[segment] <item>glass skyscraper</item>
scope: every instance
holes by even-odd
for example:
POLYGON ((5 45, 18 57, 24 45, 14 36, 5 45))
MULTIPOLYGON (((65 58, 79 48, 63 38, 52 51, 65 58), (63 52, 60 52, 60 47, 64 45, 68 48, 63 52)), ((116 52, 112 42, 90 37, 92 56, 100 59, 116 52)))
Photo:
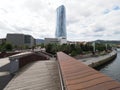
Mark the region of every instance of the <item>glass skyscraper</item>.
POLYGON ((56 38, 65 38, 66 39, 67 38, 66 31, 66 13, 64 5, 62 5, 58 7, 56 11, 57 11, 57 17, 56 21, 57 19, 56 24, 56 33, 55 34, 56 38))

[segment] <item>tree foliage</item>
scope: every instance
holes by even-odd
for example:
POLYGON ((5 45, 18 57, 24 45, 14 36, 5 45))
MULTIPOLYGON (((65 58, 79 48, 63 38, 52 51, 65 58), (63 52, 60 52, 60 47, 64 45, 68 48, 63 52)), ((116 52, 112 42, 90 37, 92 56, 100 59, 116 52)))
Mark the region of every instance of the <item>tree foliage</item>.
POLYGON ((8 51, 12 51, 13 47, 10 43, 4 43, 0 45, 0 50, 1 52, 8 51))
MULTIPOLYGON (((72 56, 75 56, 79 54, 85 54, 83 53, 93 52, 93 47, 91 43, 86 43, 88 44, 61 44, 63 45, 57 44, 49 44, 45 45, 46 51, 47 52, 52 54, 56 54, 56 52, 61 51, 72 56)), ((100 43, 96 44, 96 46, 95 46, 97 51, 104 51, 106 49, 105 44, 98 44, 100 43)), ((111 48, 110 46, 109 49, 111 48)))

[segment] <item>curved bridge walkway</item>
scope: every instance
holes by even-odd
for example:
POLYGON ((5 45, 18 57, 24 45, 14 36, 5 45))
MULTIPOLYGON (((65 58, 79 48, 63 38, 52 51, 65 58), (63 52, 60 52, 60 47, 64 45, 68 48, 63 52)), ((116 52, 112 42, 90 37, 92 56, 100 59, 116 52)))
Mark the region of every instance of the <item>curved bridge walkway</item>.
POLYGON ((15 76, 4 89, 5 90, 60 90, 59 77, 57 66, 57 62, 53 59, 54 60, 42 61, 36 61, 33 63, 29 64, 22 68, 22 71, 18 71, 20 72, 16 75, 15 76))
POLYGON ((77 60, 61 52, 58 52, 57 54, 57 58, 59 62, 59 67, 61 74, 63 80, 61 80, 63 85, 63 89, 66 90, 120 90, 120 83, 101 73, 93 69, 77 60))
POLYGON ((36 61, 27 65, 20 70, 4 89, 5 90, 120 90, 120 83, 101 73, 84 64, 77 60, 61 52, 58 52, 57 55, 57 61, 52 58, 51 59, 47 61, 36 61))

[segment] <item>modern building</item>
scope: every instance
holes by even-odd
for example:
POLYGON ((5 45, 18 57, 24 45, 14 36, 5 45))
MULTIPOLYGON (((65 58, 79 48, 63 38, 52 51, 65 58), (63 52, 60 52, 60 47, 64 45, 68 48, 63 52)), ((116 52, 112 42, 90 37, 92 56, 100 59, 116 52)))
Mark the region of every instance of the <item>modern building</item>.
POLYGON ((66 38, 58 38, 59 44, 63 45, 61 44, 67 44, 67 42, 66 38))
POLYGON ((45 42, 43 43, 47 44, 52 43, 65 44, 67 43, 67 39, 66 30, 66 13, 64 5, 62 5, 58 7, 56 11, 57 11, 56 25, 56 29, 55 36, 57 38, 45 38, 45 42))
POLYGON ((1 38, 0 40, 0 44, 2 44, 6 42, 6 38, 1 38))
POLYGON ((10 43, 14 46, 20 46, 18 47, 25 46, 31 47, 35 45, 35 40, 31 35, 17 34, 7 34, 6 41, 10 43))
POLYGON ((45 38, 45 40, 44 44, 46 44, 53 43, 51 44, 55 43, 59 43, 59 40, 56 38, 45 38))
POLYGON ((56 38, 45 38, 45 40, 44 44, 49 44, 50 43, 52 44, 55 43, 63 45, 61 44, 67 44, 67 40, 63 38, 58 38, 60 39, 56 38))
POLYGON ((64 5, 62 5, 58 7, 56 11, 57 11, 57 15, 56 24, 56 33, 55 34, 56 38, 62 38, 66 39, 67 38, 66 31, 66 13, 64 5))

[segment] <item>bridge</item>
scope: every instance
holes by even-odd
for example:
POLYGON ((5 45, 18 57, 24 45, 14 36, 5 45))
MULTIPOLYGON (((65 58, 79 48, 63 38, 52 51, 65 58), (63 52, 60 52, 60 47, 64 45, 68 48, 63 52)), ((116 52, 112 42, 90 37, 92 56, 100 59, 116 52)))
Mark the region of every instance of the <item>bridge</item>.
POLYGON ((54 60, 54 58, 51 58, 49 61, 45 60, 40 61, 36 61, 33 63, 29 64, 22 69, 10 82, 6 87, 4 90, 120 90, 120 83, 101 73, 88 66, 77 60, 69 56, 62 52, 58 52, 57 55, 57 60, 54 60))
POLYGON ((57 54, 57 58, 59 62, 59 66, 61 74, 62 80, 63 90, 120 90, 120 83, 115 81, 116 80, 113 80, 109 77, 93 69, 77 60, 76 60, 73 58, 61 52, 60 52, 58 53, 57 54))

